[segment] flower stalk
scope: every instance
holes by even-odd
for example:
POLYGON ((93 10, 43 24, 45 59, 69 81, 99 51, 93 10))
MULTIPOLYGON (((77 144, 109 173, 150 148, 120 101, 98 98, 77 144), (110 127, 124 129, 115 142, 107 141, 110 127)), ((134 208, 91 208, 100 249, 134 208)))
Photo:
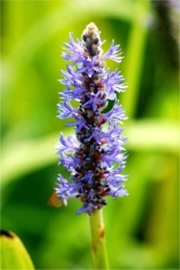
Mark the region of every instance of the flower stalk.
POLYGON ((82 203, 81 208, 77 210, 77 214, 86 213, 89 215, 89 220, 91 240, 91 245, 94 261, 95 269, 108 269, 108 262, 105 244, 105 233, 102 214, 102 209, 107 203, 106 197, 110 196, 114 198, 125 196, 128 194, 124 187, 124 183, 126 176, 121 173, 125 166, 125 161, 126 157, 123 145, 126 139, 121 135, 123 130, 120 126, 126 118, 125 113, 118 101, 116 94, 124 91, 127 86, 123 84, 124 78, 117 69, 113 71, 106 67, 106 59, 120 63, 122 58, 119 45, 115 45, 113 40, 110 49, 103 55, 102 46, 105 41, 101 41, 100 36, 100 32, 94 23, 89 23, 82 34, 82 39, 74 40, 71 33, 69 37, 69 43, 65 43, 66 49, 61 56, 70 63, 66 65, 67 71, 62 70, 64 78, 59 81, 66 87, 64 91, 60 93, 61 100, 58 106, 58 118, 62 119, 71 118, 70 121, 66 122, 66 126, 73 126, 75 129, 75 136, 68 136, 66 139, 61 132, 57 153, 60 155, 59 164, 63 164, 71 173, 71 180, 69 181, 59 174, 58 179, 58 185, 56 189, 56 194, 64 205, 69 198, 78 198, 82 203), (78 108, 71 106, 75 99, 79 104, 78 108), (108 101, 113 101, 113 106, 109 111, 108 106, 108 101), (72 118, 74 122, 70 122, 72 118))
POLYGON ((90 240, 92 253, 93 257, 94 265, 94 269, 109 269, 108 259, 106 247, 105 238, 105 229, 103 219, 102 210, 96 210, 94 214, 88 216, 90 231, 90 240))

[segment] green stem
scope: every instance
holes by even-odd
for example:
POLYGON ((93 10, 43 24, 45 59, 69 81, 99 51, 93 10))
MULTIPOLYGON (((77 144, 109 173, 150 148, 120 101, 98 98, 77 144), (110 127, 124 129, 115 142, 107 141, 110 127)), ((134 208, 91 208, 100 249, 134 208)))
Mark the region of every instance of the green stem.
POLYGON ((91 246, 93 256, 94 264, 94 269, 109 269, 108 262, 106 247, 105 242, 105 232, 103 220, 102 210, 97 210, 93 215, 92 213, 89 217, 90 232, 90 236, 91 246))

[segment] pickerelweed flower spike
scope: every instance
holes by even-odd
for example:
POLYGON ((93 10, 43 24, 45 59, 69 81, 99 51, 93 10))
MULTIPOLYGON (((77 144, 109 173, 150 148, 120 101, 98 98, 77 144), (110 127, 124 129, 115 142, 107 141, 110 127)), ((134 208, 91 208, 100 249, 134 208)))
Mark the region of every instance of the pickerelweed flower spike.
POLYGON ((104 55, 100 46, 104 43, 100 39, 100 33, 94 23, 89 23, 83 33, 82 40, 74 40, 71 33, 69 37, 69 43, 65 43, 66 50, 61 56, 70 62, 67 66, 67 71, 62 71, 64 78, 59 81, 67 87, 60 95, 62 99, 58 106, 58 118, 62 119, 74 117, 74 121, 66 123, 66 125, 75 127, 76 136, 70 136, 65 138, 63 134, 60 135, 60 145, 57 152, 60 156, 59 160, 59 164, 63 164, 71 173, 71 181, 68 181, 60 175, 58 177, 58 185, 56 189, 57 196, 65 203, 70 198, 75 197, 80 199, 83 204, 81 208, 77 211, 77 215, 83 212, 90 214, 101 208, 107 204, 106 196, 118 197, 124 196, 128 194, 124 187, 123 183, 127 177, 121 174, 125 164, 125 157, 123 145, 125 140, 121 135, 123 129, 119 126, 126 117, 124 112, 116 97, 116 92, 124 92, 126 85, 121 83, 125 80, 116 68, 112 73, 109 69, 105 69, 105 60, 110 59, 116 62, 120 63, 122 58, 119 45, 114 45, 114 40, 109 50, 104 55), (109 111, 105 113, 103 112, 108 100, 115 100, 113 108, 109 111), (71 100, 76 100, 80 103, 78 110, 71 105, 71 100))

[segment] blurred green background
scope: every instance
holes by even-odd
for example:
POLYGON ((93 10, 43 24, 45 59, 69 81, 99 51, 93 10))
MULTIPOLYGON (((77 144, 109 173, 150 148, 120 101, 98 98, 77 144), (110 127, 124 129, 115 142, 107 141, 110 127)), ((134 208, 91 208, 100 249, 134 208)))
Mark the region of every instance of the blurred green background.
POLYGON ((54 144, 57 142, 60 131, 70 134, 70 129, 64 128, 64 122, 56 118, 58 94, 64 87, 58 83, 61 69, 65 68, 65 62, 60 58, 63 42, 68 40, 69 32, 73 32, 75 38, 80 36, 85 27, 90 21, 94 21, 102 32, 102 38, 107 40, 103 47, 104 51, 109 48, 112 39, 121 45, 124 57, 122 65, 108 61, 110 68, 118 67, 124 75, 129 87, 119 98, 129 118, 124 124, 125 129, 124 133, 129 138, 126 147, 129 155, 125 172, 129 177, 126 186, 130 196, 109 201, 108 206, 104 208, 107 244, 112 269, 178 269, 178 223, 179 219, 178 198, 178 81, 179 74, 178 51, 178 35, 179 1, 92 0, 36 1, 29 1, 2 1, 2 22, 1 41, 2 47, 1 68, 2 78, 1 82, 2 112, 1 120, 2 128, 1 213, 1 227, 15 232, 22 240, 30 253, 36 268, 41 269, 88 269, 92 267, 87 219, 86 215, 76 216, 75 212, 81 204, 76 200, 71 200, 67 207, 56 209, 47 205, 48 198, 55 185, 58 172, 65 173, 63 168, 57 166, 54 144))

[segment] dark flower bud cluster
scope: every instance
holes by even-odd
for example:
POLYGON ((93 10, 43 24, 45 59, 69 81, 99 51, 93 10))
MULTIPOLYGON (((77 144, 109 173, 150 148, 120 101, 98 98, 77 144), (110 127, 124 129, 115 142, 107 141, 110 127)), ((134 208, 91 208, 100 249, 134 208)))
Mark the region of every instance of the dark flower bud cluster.
POLYGON ((123 78, 116 68, 112 73, 109 69, 105 69, 105 59, 111 59, 117 62, 121 62, 119 45, 114 45, 114 40, 109 50, 103 55, 101 47, 103 43, 100 39, 100 33, 94 23, 90 23, 83 32, 82 39, 74 41, 71 33, 69 39, 70 43, 65 43, 66 51, 62 56, 71 63, 67 67, 67 71, 62 71, 64 77, 60 82, 65 85, 66 89, 60 94, 63 100, 58 105, 59 115, 57 116, 61 119, 74 117, 74 121, 66 123, 66 125, 75 127, 76 136, 70 136, 66 139, 61 133, 60 140, 60 146, 58 146, 58 153, 60 156, 59 163, 64 165, 72 173, 71 182, 58 175, 58 186, 56 189, 57 194, 63 202, 72 197, 78 197, 84 205, 76 212, 79 214, 83 212, 91 213, 107 204, 105 197, 110 196, 114 197, 127 195, 127 191, 123 187, 123 183, 127 178, 120 173, 124 169, 125 159, 123 144, 126 138, 120 136, 123 130, 120 126, 122 120, 126 119, 124 112, 116 97, 116 92, 123 92, 126 86, 122 84, 123 78), (103 114, 103 111, 107 105, 107 100, 114 100, 114 107, 109 111, 103 114), (79 101, 79 109, 75 108, 69 103, 73 100, 79 101))

